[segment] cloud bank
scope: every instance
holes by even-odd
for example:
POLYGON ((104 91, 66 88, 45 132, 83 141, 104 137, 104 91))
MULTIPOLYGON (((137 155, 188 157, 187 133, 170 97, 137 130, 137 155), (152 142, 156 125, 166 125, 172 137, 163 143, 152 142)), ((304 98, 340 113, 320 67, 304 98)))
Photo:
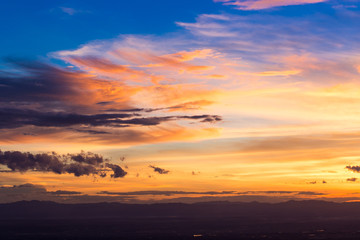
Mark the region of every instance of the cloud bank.
POLYGON ((59 155, 54 152, 50 153, 33 154, 28 152, 10 151, 0 151, 0 164, 5 166, 13 172, 22 172, 33 171, 50 172, 58 174, 63 174, 68 173, 78 177, 86 175, 91 175, 105 177, 109 167, 113 172, 110 178, 123 178, 127 173, 119 165, 108 163, 109 159, 104 159, 102 156, 88 152, 83 152, 79 154, 73 154, 59 155))

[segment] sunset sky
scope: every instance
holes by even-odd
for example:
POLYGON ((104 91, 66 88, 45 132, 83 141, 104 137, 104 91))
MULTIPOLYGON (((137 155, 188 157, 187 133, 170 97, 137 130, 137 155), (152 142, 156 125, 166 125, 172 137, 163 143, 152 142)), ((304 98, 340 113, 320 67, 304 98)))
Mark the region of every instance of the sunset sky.
POLYGON ((139 202, 188 202, 213 200, 277 202, 292 199, 326 199, 334 201, 352 201, 360 199, 360 20, 360 0, 157 0, 115 1, 15 0, 0 2, 0 16, 2 31, 0 44, 0 202, 38 199, 65 202, 98 202, 102 201, 139 202))

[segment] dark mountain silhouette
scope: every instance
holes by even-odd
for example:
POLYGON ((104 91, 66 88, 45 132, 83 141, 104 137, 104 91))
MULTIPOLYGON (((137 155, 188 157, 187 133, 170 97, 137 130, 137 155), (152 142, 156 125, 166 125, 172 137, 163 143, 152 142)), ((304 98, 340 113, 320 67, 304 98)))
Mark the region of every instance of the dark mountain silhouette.
POLYGON ((254 202, 249 203, 239 202, 212 202, 188 204, 180 203, 140 204, 107 203, 85 204, 64 204, 52 202, 32 201, 22 201, 13 203, 0 204, 0 239, 195 239, 325 239, 360 239, 360 203, 338 203, 322 201, 292 201, 274 204, 254 202))
POLYGON ((280 203, 266 203, 252 202, 248 203, 240 202, 209 202, 189 204, 181 203, 138 204, 108 203, 72 204, 65 204, 43 201, 23 201, 4 204, 0 204, 0 219, 33 218, 37 219, 46 218, 54 219, 69 218, 112 218, 135 217, 193 217, 197 218, 218 217, 234 217, 252 219, 308 219, 331 218, 360 218, 360 203, 338 203, 322 201, 291 201, 280 203))

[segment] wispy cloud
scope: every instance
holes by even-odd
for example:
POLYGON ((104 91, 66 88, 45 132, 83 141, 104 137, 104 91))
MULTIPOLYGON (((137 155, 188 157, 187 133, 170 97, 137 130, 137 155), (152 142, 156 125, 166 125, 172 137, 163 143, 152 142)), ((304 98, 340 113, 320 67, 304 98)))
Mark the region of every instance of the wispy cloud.
POLYGON ((65 13, 69 15, 73 15, 78 12, 78 11, 73 8, 67 7, 60 7, 61 10, 65 13))
POLYGON ((102 191, 97 193, 98 194, 110 195, 125 196, 134 196, 153 195, 163 195, 167 196, 180 195, 227 195, 237 193, 234 191, 214 191, 202 192, 198 192, 192 191, 194 192, 188 191, 145 191, 125 192, 116 192, 102 191))
POLYGON ((243 10, 258 10, 276 7, 294 5, 300 5, 316 3, 325 2, 329 0, 214 0, 214 2, 220 2, 224 4, 225 5, 230 5, 235 6, 236 9, 243 10))
POLYGON ((61 6, 63 7, 59 7, 59 8, 62 12, 71 16, 79 14, 90 13, 91 13, 90 11, 86 10, 82 10, 69 7, 67 7, 61 6))

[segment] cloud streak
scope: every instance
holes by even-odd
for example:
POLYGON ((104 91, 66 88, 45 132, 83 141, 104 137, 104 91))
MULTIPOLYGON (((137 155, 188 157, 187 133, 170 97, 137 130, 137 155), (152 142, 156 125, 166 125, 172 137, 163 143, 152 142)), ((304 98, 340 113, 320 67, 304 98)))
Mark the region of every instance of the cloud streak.
MULTIPOLYGON (((228 191, 181 191, 177 190, 167 191, 156 190, 142 191, 118 192, 110 191, 100 191, 95 194, 88 195, 78 191, 64 190, 49 191, 45 186, 27 183, 24 184, 4 186, 0 186, 0 202, 12 202, 26 199, 27 200, 37 200, 63 202, 69 203, 86 202, 120 202, 143 203, 166 202, 188 202, 211 201, 238 201, 247 202, 251 201, 280 202, 288 200, 299 200, 308 199, 308 197, 315 198, 327 194, 318 192, 275 191, 250 191, 246 192, 228 191), (162 200, 153 200, 148 197, 154 197, 152 196, 162 197, 162 200)), ((337 199, 337 201, 345 201, 349 199, 337 199)))
POLYGON ((214 0, 214 2, 220 2, 224 4, 224 5, 228 5, 235 6, 236 9, 241 10, 258 10, 276 7, 295 5, 301 5, 325 2, 329 0, 214 0))
MULTIPOLYGON (((139 117, 142 115, 136 114, 122 114, 118 113, 96 114, 91 115, 89 114, 82 114, 62 112, 40 112, 32 110, 10 109, 4 108, 6 109, 0 109, 0 128, 6 129, 7 128, 16 128, 30 125, 40 127, 68 127, 80 125, 85 126, 97 127, 101 126, 119 128, 127 127, 136 125, 141 126, 153 126, 158 125, 164 122, 179 120, 183 119, 192 120, 198 120, 201 122, 217 122, 223 119, 217 115, 204 115, 182 116, 147 117, 139 117)), ((99 134, 102 133, 96 131, 92 133, 99 134)))
POLYGON ((133 196, 152 195, 162 195, 166 196, 181 195, 226 195, 233 194, 236 192, 234 191, 210 191, 206 192, 178 191, 145 191, 125 192, 114 192, 106 191, 102 191, 97 193, 98 194, 112 195, 123 196, 133 196))
POLYGON ((72 8, 66 7, 60 7, 61 10, 65 13, 69 15, 73 15, 78 12, 78 11, 72 8))

